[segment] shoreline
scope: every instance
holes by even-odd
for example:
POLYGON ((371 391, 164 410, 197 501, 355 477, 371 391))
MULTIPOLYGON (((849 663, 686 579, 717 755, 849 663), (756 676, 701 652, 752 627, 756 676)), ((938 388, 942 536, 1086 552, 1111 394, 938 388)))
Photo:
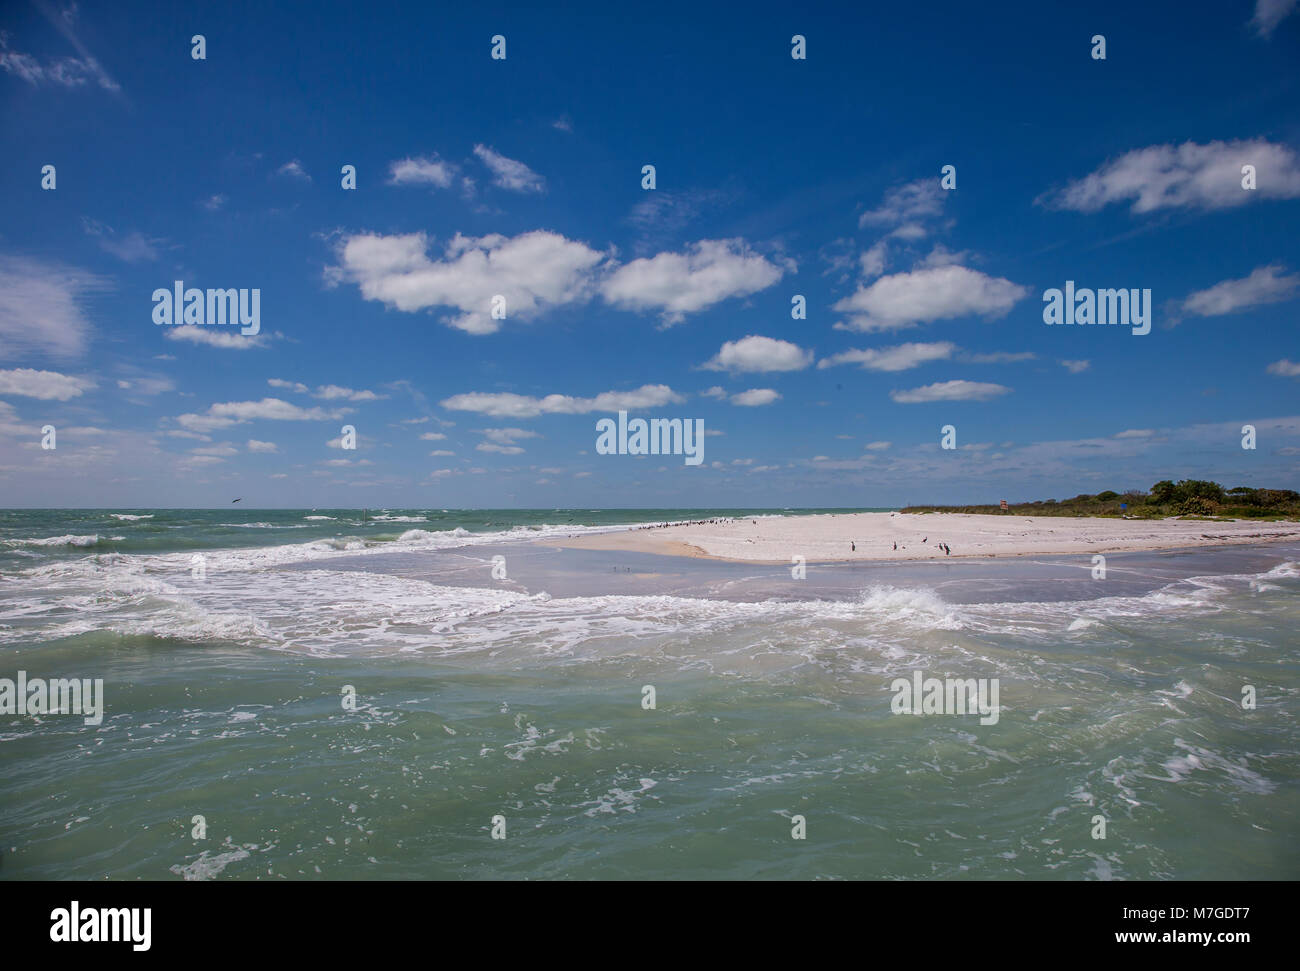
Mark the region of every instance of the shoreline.
POLYGON ((1038 517, 953 513, 902 514, 888 512, 785 516, 680 525, 640 526, 598 534, 540 539, 535 543, 558 548, 642 553, 762 565, 791 564, 797 555, 807 563, 950 561, 957 559, 991 559, 1044 555, 1086 555, 1221 547, 1300 541, 1300 523, 1239 521, 1223 522, 1170 519, 1127 520, 1104 517, 1038 517), (953 551, 949 554, 935 544, 945 544, 953 551))

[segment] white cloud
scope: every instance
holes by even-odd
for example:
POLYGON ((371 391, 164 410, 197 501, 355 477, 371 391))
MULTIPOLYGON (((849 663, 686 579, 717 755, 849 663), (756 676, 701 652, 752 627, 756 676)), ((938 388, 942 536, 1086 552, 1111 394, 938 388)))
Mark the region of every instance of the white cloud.
POLYGON ((6 34, 0 31, 0 69, 12 74, 32 85, 53 84, 68 88, 77 88, 90 83, 98 84, 102 88, 115 94, 120 92, 120 86, 103 68, 72 31, 67 19, 62 23, 46 14, 76 49, 80 57, 63 57, 52 59, 43 63, 33 55, 10 50, 6 34))
POLYGON ((1288 359, 1283 359, 1269 365, 1267 369, 1268 373, 1275 375, 1287 377, 1300 377, 1300 363, 1293 362, 1288 359))
POLYGON ((944 192, 937 177, 919 179, 913 182, 892 188, 886 192, 884 199, 879 208, 865 212, 859 217, 859 227, 874 225, 893 225, 936 216, 943 212, 944 192))
POLYGON ((1115 434, 1113 437, 1117 439, 1138 439, 1151 437, 1154 433, 1151 429, 1130 429, 1115 434))
POLYGON ((492 452, 510 455, 524 453, 524 448, 513 445, 504 445, 491 442, 482 442, 477 445, 475 449, 486 452, 492 452))
POLYGON ((940 401, 985 400, 1007 393, 1012 389, 997 384, 974 382, 963 380, 951 380, 903 391, 891 391, 890 396, 897 403, 924 403, 940 401))
POLYGON ((132 396, 152 396, 175 390, 175 384, 171 379, 164 376, 145 374, 134 374, 130 379, 121 379, 117 381, 117 386, 121 389, 130 391, 132 396))
POLYGON ((720 399, 727 397, 727 392, 720 386, 714 386, 700 393, 702 397, 720 399))
POLYGON ((888 441, 874 441, 864 445, 864 449, 875 451, 885 450, 891 447, 892 442, 888 441))
POLYGON ((929 268, 960 264, 966 261, 970 255, 970 251, 951 251, 942 244, 936 244, 930 253, 920 262, 919 267, 924 268, 929 268))
POLYGON ((79 396, 96 385, 91 379, 65 375, 54 371, 20 368, 12 370, 0 370, 0 394, 18 395, 37 399, 66 401, 79 396))
POLYGON ((431 185, 441 188, 448 188, 456 178, 456 167, 442 160, 435 154, 424 157, 410 157, 390 163, 390 175, 389 184, 398 185, 431 185))
POLYGON ((1058 362, 1072 374, 1077 374, 1089 369, 1091 361, 1082 359, 1072 360, 1063 359, 1058 362))
POLYGON ((310 183, 312 181, 311 177, 306 171, 298 159, 294 159, 282 165, 278 170, 276 174, 305 181, 310 183))
POLYGON ((740 340, 724 342, 717 355, 701 366, 706 369, 739 372, 766 372, 802 370, 810 365, 813 359, 813 353, 790 342, 750 334, 740 340))
POLYGON ((842 364, 855 363, 868 370, 891 372, 909 369, 931 361, 949 359, 957 348, 954 344, 947 342, 929 343, 908 343, 885 349, 850 350, 833 355, 818 362, 818 368, 823 369, 842 364))
POLYGON ((833 309, 851 315, 845 323, 837 324, 835 328, 868 332, 901 329, 938 320, 973 315, 991 319, 1003 316, 1020 300, 1029 294, 1029 288, 958 265, 948 265, 885 276, 836 303, 833 309))
POLYGON ((309 390, 307 386, 299 382, 293 382, 282 379, 272 378, 267 381, 268 385, 272 387, 293 391, 297 393, 304 394, 309 390))
POLYGON ((523 163, 503 156, 489 147, 479 144, 474 147, 474 153, 493 173, 493 183, 499 187, 518 192, 542 192, 545 188, 545 180, 523 163))
POLYGON ((501 321, 491 317, 493 296, 505 296, 507 319, 531 319, 549 309, 587 299, 593 286, 591 274, 604 256, 584 244, 547 231, 532 231, 512 238, 496 235, 474 238, 457 235, 446 245, 442 260, 430 260, 425 253, 430 241, 423 233, 390 236, 363 234, 348 237, 339 248, 340 265, 332 269, 330 277, 356 283, 365 299, 380 301, 401 311, 412 312, 438 306, 458 308, 460 314, 444 322, 471 334, 492 334, 501 328, 501 321))
POLYGON ((420 435, 418 439, 429 441, 443 440, 447 437, 445 434, 436 432, 427 432, 420 435))
POLYGON ((441 449, 429 451, 429 455, 434 457, 451 456, 456 454, 452 451, 441 449))
POLYGON ((1193 293, 1182 304, 1182 311, 1199 316, 1218 316, 1291 299, 1300 287, 1300 274, 1280 275, 1285 268, 1280 263, 1256 268, 1247 278, 1223 281, 1205 290, 1193 293))
POLYGON ((1292 148, 1259 138, 1251 140, 1215 141, 1205 144, 1159 145, 1131 151, 1060 190, 1043 194, 1037 201, 1052 208, 1094 212, 1112 203, 1134 200, 1130 211, 1140 214, 1166 208, 1219 209, 1242 205, 1257 198, 1294 198, 1300 195, 1300 162, 1292 148), (1247 163, 1256 166, 1257 189, 1243 190, 1241 167, 1247 163))
POLYGON ((175 419, 186 431, 205 432, 253 420, 325 421, 338 420, 345 414, 346 410, 305 409, 276 398, 265 398, 259 401, 228 402, 213 404, 205 414, 182 414, 175 419))
POLYGON ((107 289, 108 281, 104 278, 74 268, 17 257, 0 257, 0 358, 40 355, 63 359, 79 356, 85 349, 90 326, 83 310, 87 294, 107 289))
POLYGON ((443 408, 481 413, 492 417, 529 418, 545 414, 582 414, 599 411, 610 412, 640 410, 685 401, 684 397, 665 385, 646 385, 633 391, 621 392, 608 391, 591 398, 581 398, 555 394, 539 398, 510 393, 473 392, 453 396, 440 402, 443 408))
POLYGON ((187 325, 165 327, 164 336, 168 339, 176 341, 185 341, 223 349, 244 350, 265 347, 268 343, 267 334, 243 335, 237 329, 223 330, 207 326, 187 325))
POLYGON ((773 389, 750 389, 731 396, 730 400, 733 405, 750 407, 768 405, 780 399, 781 395, 773 389))
POLYGON ((637 259, 619 267, 602 283, 601 292, 605 300, 615 306, 636 311, 658 310, 667 326, 681 322, 686 315, 704 310, 726 299, 750 295, 774 285, 794 265, 787 263, 779 265, 752 251, 743 239, 697 241, 682 253, 662 252, 653 257, 637 259))
POLYGON ((134 263, 157 260, 158 256, 157 245, 164 241, 148 238, 136 230, 122 237, 111 227, 90 219, 83 219, 83 228, 88 235, 96 238, 99 245, 104 251, 128 263, 134 263))
POLYGON ((224 442, 217 445, 197 447, 190 450, 193 455, 205 456, 226 457, 237 455, 239 450, 229 442, 224 442))
POLYGON ((273 442, 250 439, 247 442, 247 447, 250 452, 257 453, 274 453, 278 451, 277 445, 273 442))
POLYGON ((962 360, 971 363, 1015 363, 1036 359, 1035 352, 1005 352, 967 353, 962 355, 962 360))
POLYGON ((488 428, 479 431, 490 441, 502 445, 509 445, 521 438, 535 438, 540 437, 537 432, 516 428, 488 428))
POLYGON ((375 401, 385 399, 387 395, 379 395, 369 390, 355 390, 350 388, 334 385, 326 385, 318 387, 312 396, 324 400, 336 400, 343 399, 353 402, 375 401))
POLYGON ((1279 24, 1295 10, 1298 0, 1257 0, 1250 24, 1255 27, 1259 36, 1268 38, 1279 24))

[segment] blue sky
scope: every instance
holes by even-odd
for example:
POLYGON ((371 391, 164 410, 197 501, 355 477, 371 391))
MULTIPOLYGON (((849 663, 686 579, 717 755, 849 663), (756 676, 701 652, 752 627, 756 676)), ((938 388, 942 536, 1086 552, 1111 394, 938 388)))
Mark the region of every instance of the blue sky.
POLYGON ((565 5, 563 13, 493 4, 469 12, 420 4, 6 4, 0 18, 0 506, 207 506, 241 495, 248 506, 859 506, 1058 497, 1187 476, 1296 489, 1300 475, 1300 232, 1300 21, 1294 0, 1208 4, 944 6, 755 4, 739 16, 717 4, 565 5), (596 455, 596 422, 623 408, 633 417, 703 419, 707 438, 699 468, 675 456, 596 455), (155 325, 153 293, 179 279, 189 288, 260 289, 260 331, 155 325), (1152 291, 1152 329, 1045 325, 1043 293, 1066 284, 1152 291), (954 425, 958 448, 940 449, 941 426, 954 425), (1257 449, 1240 448, 1245 423, 1257 427, 1257 449), (342 166, 356 166, 356 190, 342 189, 342 166), (956 167, 956 189, 941 188, 942 166, 956 167), (806 37, 806 59, 791 58, 793 35, 806 37), (356 449, 341 448, 343 425, 356 428, 356 449), (806 298, 807 319, 792 319, 793 296, 806 298), (57 448, 41 448, 43 426, 55 426, 57 448), (1244 164, 1256 166, 1256 189, 1242 188, 1244 164), (655 165, 656 188, 643 189, 642 166, 655 165), (194 34, 204 35, 206 59, 191 57, 194 34), (505 59, 491 57, 493 35, 505 36, 505 59), (55 165, 55 189, 42 189, 43 166, 55 165), (489 313, 496 294, 505 296, 505 320, 489 313))

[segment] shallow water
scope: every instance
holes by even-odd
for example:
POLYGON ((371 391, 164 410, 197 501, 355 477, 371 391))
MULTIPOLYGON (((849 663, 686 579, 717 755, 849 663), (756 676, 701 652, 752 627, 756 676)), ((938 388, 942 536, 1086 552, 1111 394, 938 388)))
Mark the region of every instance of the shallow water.
POLYGON ((342 531, 289 537, 313 511, 278 512, 221 529, 265 538, 224 545, 204 513, 153 512, 155 519, 59 522, 0 528, 0 539, 44 539, 168 525, 166 545, 117 553, 69 543, 10 545, 0 578, 0 676, 104 678, 107 714, 97 727, 74 715, 0 715, 0 877, 15 878, 828 878, 1293 879, 1300 875, 1300 758, 1298 748, 1300 550, 1285 546, 1110 555, 1105 581, 1078 558, 808 567, 807 580, 793 581, 788 569, 537 546, 506 529, 402 524, 429 534, 373 540, 342 531), (918 669, 930 676, 999 679, 999 716, 893 714, 891 682, 918 669), (805 817, 807 839, 791 839, 794 815, 805 817), (1254 686, 1258 707, 1242 709, 1242 686, 1254 686), (504 817, 506 839, 492 839, 493 817, 504 817), (204 552, 204 578, 194 577, 193 552, 204 552), (504 556, 505 578, 492 577, 493 556, 504 556), (644 686, 654 686, 656 708, 642 707, 644 686), (356 690, 355 710, 342 706, 346 685, 356 690), (206 822, 206 839, 193 838, 196 814, 206 822))

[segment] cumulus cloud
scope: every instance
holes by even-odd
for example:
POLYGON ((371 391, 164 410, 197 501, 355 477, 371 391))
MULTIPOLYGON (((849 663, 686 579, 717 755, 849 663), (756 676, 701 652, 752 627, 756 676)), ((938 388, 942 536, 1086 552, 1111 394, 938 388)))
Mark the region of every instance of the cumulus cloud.
POLYGON ((502 445, 509 445, 522 438, 534 438, 541 437, 535 432, 519 428, 507 427, 505 428, 487 428, 479 431, 487 440, 502 445))
POLYGON ((1258 198, 1286 199, 1300 197, 1300 160, 1292 148, 1260 138, 1250 140, 1214 141, 1206 144, 1158 145, 1130 151, 1081 179, 1039 197, 1038 202, 1051 208, 1095 212, 1110 204, 1132 200, 1131 212, 1142 213, 1171 208, 1212 210, 1239 206, 1258 198), (1242 189, 1242 165, 1256 166, 1257 189, 1242 189))
POLYGON ((274 453, 278 451, 277 445, 273 442, 250 439, 247 442, 247 447, 250 452, 257 453, 274 453))
POLYGON ((183 325, 166 327, 163 335, 168 339, 176 341, 184 341, 229 350, 246 350, 268 346, 269 341, 267 334, 243 335, 237 329, 223 330, 207 326, 183 325))
POLYGON ((1205 290, 1193 293, 1182 302, 1182 312, 1198 316, 1218 316, 1291 299, 1300 287, 1300 274, 1281 275, 1285 269, 1280 263, 1256 268, 1247 278, 1223 281, 1205 290))
POLYGON ((439 188, 448 188, 456 177, 457 171, 456 167, 442 160, 436 153, 423 157, 410 157, 391 162, 389 185, 429 185, 439 188))
POLYGON ((442 407, 452 410, 476 412, 493 417, 530 418, 545 414, 576 414, 640 410, 685 401, 684 396, 663 385, 646 385, 638 389, 624 392, 607 391, 589 399, 558 394, 553 394, 540 398, 510 393, 471 392, 452 396, 441 402, 442 407))
POLYGON ((762 336, 750 335, 739 340, 724 342, 717 355, 701 366, 706 369, 739 372, 761 372, 792 371, 804 369, 812 362, 813 352, 802 349, 792 343, 762 336))
POLYGON ((0 370, 0 394, 17 395, 39 399, 65 401, 79 396, 96 385, 92 379, 66 375, 54 371, 20 368, 12 370, 0 370))
POLYGON ((185 430, 201 433, 254 420, 319 421, 332 421, 341 419, 347 410, 328 410, 317 407, 305 409, 276 398, 265 398, 258 401, 227 402, 212 404, 205 414, 190 413, 178 416, 176 420, 185 430))
POLYGON ((1090 368, 1090 361, 1085 359, 1071 360, 1063 359, 1058 362, 1071 373, 1076 374, 1081 373, 1090 368))
POLYGON ((290 390, 302 394, 307 393, 309 389, 306 385, 299 382, 293 382, 282 379, 272 378, 267 381, 269 386, 286 390, 290 390))
POLYGON ((489 147, 479 144, 474 147, 474 153, 493 174, 493 184, 501 188, 519 192, 542 192, 545 188, 545 181, 543 177, 534 172, 525 163, 505 157, 489 147))
POLYGON ((957 348, 954 344, 948 342, 908 343, 889 348, 845 351, 820 360, 817 365, 820 370, 842 364, 859 364, 863 369, 888 372, 906 370, 931 361, 949 359, 957 348))
POLYGON ((350 388, 334 385, 319 386, 312 396, 324 400, 347 400, 353 402, 361 402, 381 400, 388 397, 384 395, 380 395, 370 390, 355 390, 350 388))
POLYGON ((1008 393, 1011 389, 998 384, 974 382, 965 380, 951 380, 902 391, 891 391, 890 396, 896 403, 924 403, 940 401, 987 400, 1008 393))
POLYGON ((851 315, 846 321, 835 325, 839 329, 867 332, 902 329, 937 320, 970 316, 994 319, 1003 316, 1020 300, 1028 295, 1029 288, 961 266, 948 265, 885 276, 836 303, 832 309, 851 315))
POLYGON ((430 240, 422 233, 387 236, 367 233, 348 237, 338 249, 339 265, 331 269, 330 278, 356 283, 365 299, 376 300, 401 311, 412 312, 435 307, 450 307, 461 311, 444 322, 473 335, 490 334, 500 329, 501 321, 491 316, 493 296, 504 296, 507 319, 531 319, 549 309, 587 299, 593 287, 592 272, 604 257, 601 253, 558 234, 536 230, 512 238, 495 234, 474 239, 458 234, 446 245, 441 259, 431 260, 426 253, 430 240))
POLYGON ((731 396, 730 400, 732 404, 739 406, 752 407, 770 404, 780 399, 781 395, 772 389, 750 389, 731 396))
POLYGON ((1282 359, 1267 366, 1267 372, 1274 375, 1288 377, 1300 377, 1300 363, 1293 362, 1288 359, 1282 359))
POLYGON ((636 311, 659 310, 664 324, 680 323, 686 315, 704 310, 726 299, 751 295, 775 284, 794 265, 784 262, 778 264, 752 251, 743 239, 697 241, 681 253, 663 252, 653 257, 637 259, 615 269, 602 284, 601 293, 605 300, 615 306, 636 311))

